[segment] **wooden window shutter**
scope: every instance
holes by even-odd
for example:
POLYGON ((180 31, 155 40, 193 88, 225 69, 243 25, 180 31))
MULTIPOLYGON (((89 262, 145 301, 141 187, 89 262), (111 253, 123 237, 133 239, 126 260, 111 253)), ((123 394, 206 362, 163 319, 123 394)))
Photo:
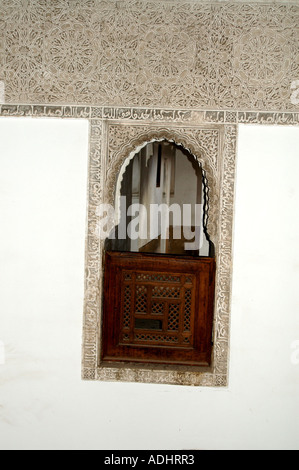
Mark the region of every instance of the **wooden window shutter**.
POLYGON ((174 364, 194 366, 207 366, 211 364, 215 276, 215 259, 206 257, 198 258, 183 256, 154 255, 137 253, 107 252, 105 262, 103 334, 102 343, 102 361, 174 364))

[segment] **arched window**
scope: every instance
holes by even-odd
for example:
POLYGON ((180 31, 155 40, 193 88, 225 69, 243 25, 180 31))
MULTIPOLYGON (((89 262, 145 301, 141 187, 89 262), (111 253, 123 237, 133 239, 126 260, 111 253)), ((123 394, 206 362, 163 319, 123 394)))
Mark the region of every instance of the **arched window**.
POLYGON ((211 361, 215 272, 214 246, 207 232, 208 204, 208 186, 203 169, 193 155, 178 145, 167 141, 158 141, 147 144, 128 162, 118 186, 120 192, 116 195, 118 220, 106 243, 102 361, 133 362, 209 366, 211 361))
POLYGON ((121 251, 180 255, 213 256, 214 247, 207 232, 206 223, 208 215, 208 186, 201 166, 191 153, 175 144, 167 141, 149 143, 133 157, 126 168, 121 181, 119 195, 119 225, 111 232, 107 246, 114 251, 121 251))

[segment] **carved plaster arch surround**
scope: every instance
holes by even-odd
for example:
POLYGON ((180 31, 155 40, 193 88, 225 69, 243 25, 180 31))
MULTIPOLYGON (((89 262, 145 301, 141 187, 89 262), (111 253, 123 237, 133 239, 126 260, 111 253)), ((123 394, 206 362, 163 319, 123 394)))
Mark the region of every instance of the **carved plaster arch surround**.
POLYGON ((90 181, 89 201, 89 234, 87 246, 86 270, 86 300, 84 325, 82 377, 89 380, 120 381, 200 386, 226 386, 228 382, 229 331, 230 315, 230 300, 232 265, 232 235, 237 127, 233 124, 212 123, 190 124, 185 125, 176 121, 155 123, 142 120, 133 123, 123 120, 108 120, 91 120, 90 174, 96 177, 90 181), (97 216, 97 208, 100 203, 114 205, 116 192, 127 164, 136 153, 149 142, 161 140, 172 141, 186 149, 195 156, 205 172, 209 187, 209 202, 210 208, 208 230, 215 247, 217 267, 215 301, 214 329, 213 338, 214 344, 212 364, 211 368, 192 368, 183 366, 104 364, 100 363, 102 310, 102 291, 104 242, 95 237, 93 229, 97 216))
POLYGON ((184 129, 180 132, 176 129, 162 128, 149 129, 136 136, 127 143, 123 143, 113 156, 109 155, 110 164, 107 169, 106 186, 105 194, 104 198, 106 203, 115 207, 116 219, 116 224, 119 222, 120 214, 119 200, 122 180, 127 167, 132 159, 146 146, 151 143, 165 141, 173 143, 190 153, 201 168, 203 172, 205 182, 207 202, 207 216, 205 222, 205 228, 212 240, 217 238, 217 214, 219 210, 218 185, 219 180, 215 163, 218 159, 216 155, 212 156, 207 146, 207 142, 204 143, 190 139, 190 135, 184 133, 184 129))
POLYGON ((203 220, 204 230, 206 234, 210 238, 208 231, 209 211, 209 184, 208 180, 206 176, 206 171, 202 163, 201 159, 192 154, 190 150, 175 142, 175 140, 167 140, 163 138, 158 139, 160 140, 154 139, 145 142, 129 155, 123 164, 117 179, 114 202, 114 209, 115 219, 113 224, 113 228, 120 223, 121 213, 120 203, 121 193, 121 189, 123 178, 128 167, 130 163, 143 148, 147 147, 147 145, 158 142, 166 142, 175 144, 177 148, 187 151, 194 160, 198 166, 202 170, 204 185, 205 200, 204 201, 204 215, 203 220))

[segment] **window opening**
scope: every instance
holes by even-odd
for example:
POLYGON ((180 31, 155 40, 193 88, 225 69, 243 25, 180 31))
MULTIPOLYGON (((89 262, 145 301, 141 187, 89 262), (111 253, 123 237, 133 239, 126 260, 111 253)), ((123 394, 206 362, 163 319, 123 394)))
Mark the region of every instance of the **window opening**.
POLYGON ((204 171, 192 154, 174 143, 164 141, 149 143, 131 159, 125 170, 120 187, 120 212, 118 225, 112 230, 106 244, 104 287, 104 300, 101 360, 105 362, 127 362, 169 364, 206 367, 211 365, 215 277, 214 247, 207 233, 208 207, 208 186, 204 171))
POLYGON ((116 228, 112 230, 106 244, 106 249, 116 251, 199 256, 214 256, 214 247, 207 231, 208 209, 208 187, 204 171, 191 153, 175 144, 165 141, 150 143, 138 152, 129 163, 124 174, 120 188, 120 221, 116 228))

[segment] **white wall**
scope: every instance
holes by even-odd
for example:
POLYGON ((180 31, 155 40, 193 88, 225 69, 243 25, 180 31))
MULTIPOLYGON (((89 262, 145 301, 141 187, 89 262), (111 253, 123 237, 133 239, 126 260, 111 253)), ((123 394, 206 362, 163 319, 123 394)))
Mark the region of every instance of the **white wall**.
POLYGON ((230 382, 228 389, 213 389, 117 383, 82 382, 80 378, 82 309, 83 301, 88 127, 85 121, 0 119, 0 342, 4 342, 6 360, 0 367, 0 449, 275 449, 298 449, 299 385, 299 365, 291 362, 292 343, 299 338, 298 306, 299 230, 297 213, 299 204, 298 171, 299 129, 291 128, 240 126, 236 208, 230 382))

